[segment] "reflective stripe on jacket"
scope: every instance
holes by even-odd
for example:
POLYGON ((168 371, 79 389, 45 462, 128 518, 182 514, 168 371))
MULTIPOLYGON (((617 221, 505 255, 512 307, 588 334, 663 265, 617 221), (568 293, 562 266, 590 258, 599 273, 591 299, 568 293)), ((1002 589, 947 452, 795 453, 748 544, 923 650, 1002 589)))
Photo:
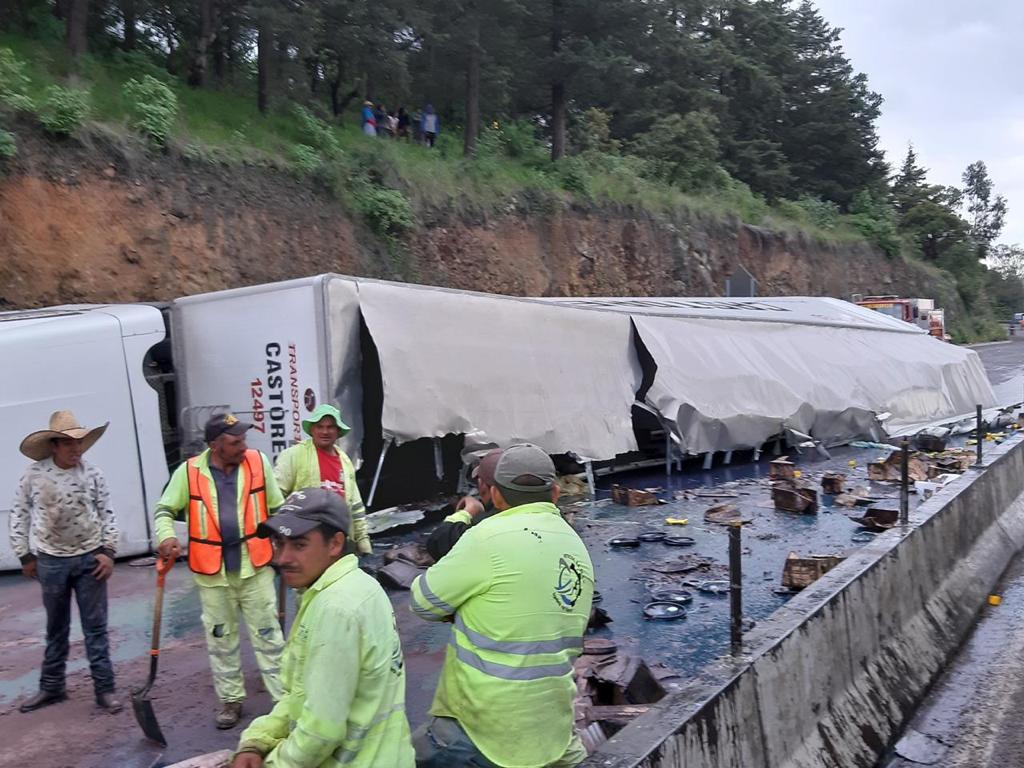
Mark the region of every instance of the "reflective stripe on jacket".
MULTIPOLYGON (((188 474, 189 466, 188 461, 177 467, 158 502, 154 518, 155 526, 155 541, 157 545, 163 541, 176 535, 173 523, 175 519, 187 519, 190 503, 188 474)), ((262 463, 268 512, 272 513, 285 502, 273 474, 268 457, 256 451, 252 452, 259 455, 262 463)), ((215 487, 209 467, 209 448, 193 459, 200 473, 213 488, 210 500, 213 505, 212 514, 215 520, 219 520, 215 487)), ((213 575, 195 574, 196 584, 205 587, 220 587, 228 584, 222 569, 213 575)), ((250 560, 249 547, 242 547, 239 577, 244 579, 253 576, 257 571, 250 560)), ((239 531, 246 530, 243 517, 245 506, 243 482, 237 484, 236 507, 239 531)))
POLYGON ((253 721, 242 734, 239 750, 252 749, 266 756, 264 768, 340 768, 413 768, 415 761, 405 709, 405 675, 403 658, 391 603, 379 584, 358 568, 357 558, 351 554, 332 564, 304 594, 285 648, 282 669, 285 695, 270 713, 253 721))
MULTIPOLYGON (((312 439, 308 439, 281 452, 277 457, 274 471, 278 484, 285 495, 304 488, 321 487, 320 467, 316 447, 312 439)), ((346 533, 351 538, 359 553, 367 554, 373 551, 367 530, 364 504, 356 481, 354 465, 346 453, 334 445, 341 462, 345 489, 345 496, 352 519, 352 530, 346 533)))
POLYGON ((573 734, 573 701, 572 660, 580 653, 593 598, 593 566, 584 544, 552 503, 534 503, 506 510, 467 530, 447 555, 412 583, 411 610, 423 619, 439 621, 454 615, 454 623, 431 714, 456 718, 478 749, 492 762, 511 768, 536 768, 557 761, 565 751, 573 734))
MULTIPOLYGON (((223 544, 214 496, 214 482, 202 472, 196 456, 187 461, 189 500, 188 515, 189 537, 188 561, 190 569, 197 574, 210 575, 218 573, 223 566, 223 544)), ((241 539, 246 545, 251 563, 256 569, 269 563, 273 555, 270 539, 256 538, 256 529, 268 516, 264 468, 261 453, 250 448, 245 454, 237 471, 242 485, 241 499, 244 506, 242 517, 241 539)))

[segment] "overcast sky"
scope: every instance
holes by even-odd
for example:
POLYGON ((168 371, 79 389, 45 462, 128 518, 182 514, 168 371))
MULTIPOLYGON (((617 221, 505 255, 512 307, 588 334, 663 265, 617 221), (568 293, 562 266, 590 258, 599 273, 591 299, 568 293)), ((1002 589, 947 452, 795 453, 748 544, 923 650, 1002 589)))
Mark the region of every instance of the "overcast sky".
POLYGON ((842 44, 855 69, 867 74, 871 87, 885 98, 878 126, 880 142, 892 167, 899 168, 909 142, 913 142, 921 164, 930 170, 930 182, 960 186, 962 172, 971 161, 984 160, 998 192, 1007 198, 1010 210, 1001 240, 1008 243, 1024 243, 1024 12, 1024 0, 814 0, 826 21, 843 29, 842 44))

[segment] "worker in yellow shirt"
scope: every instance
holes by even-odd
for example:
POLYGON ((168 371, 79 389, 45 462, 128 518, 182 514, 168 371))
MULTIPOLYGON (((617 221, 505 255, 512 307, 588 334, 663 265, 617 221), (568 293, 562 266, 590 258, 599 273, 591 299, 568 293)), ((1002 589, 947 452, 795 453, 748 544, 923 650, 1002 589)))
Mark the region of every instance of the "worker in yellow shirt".
POLYGON ((241 422, 231 413, 213 416, 204 427, 208 449, 177 467, 158 503, 155 515, 156 538, 160 555, 166 559, 176 559, 183 552, 174 530, 173 521, 184 514, 189 529, 188 563, 197 584, 215 691, 221 703, 215 721, 220 730, 236 726, 241 714, 245 691, 240 655, 239 612, 244 617, 264 685, 275 701, 281 697, 279 666, 284 640, 277 616, 270 541, 256 537, 257 527, 284 502, 268 460, 260 451, 247 448, 245 434, 253 425, 241 422))
POLYGON ((338 409, 325 403, 318 406, 302 424, 302 429, 310 438, 283 451, 276 459, 275 476, 282 491, 286 495, 296 490, 315 487, 321 487, 336 492, 346 501, 352 522, 352 531, 346 531, 359 554, 368 554, 372 551, 365 518, 365 507, 356 482, 354 465, 345 452, 335 443, 351 430, 344 422, 338 409))
POLYGON ((536 445, 522 444, 508 447, 497 461, 491 495, 498 514, 466 530, 447 554, 412 583, 411 608, 415 614, 429 621, 451 621, 453 625, 440 680, 430 712, 434 719, 418 731, 413 739, 418 768, 570 768, 586 758, 585 750, 574 729, 572 662, 581 652, 593 596, 594 569, 586 547, 555 506, 558 495, 554 465, 548 455, 536 445))
POLYGON ((283 662, 284 695, 270 713, 253 721, 242 735, 232 768, 414 768, 414 757, 404 705, 405 679, 403 657, 391 602, 379 584, 360 569, 346 533, 352 522, 342 497, 326 489, 312 488, 292 493, 275 516, 261 525, 259 536, 272 536, 277 564, 287 584, 301 593, 300 607, 288 639, 283 662))

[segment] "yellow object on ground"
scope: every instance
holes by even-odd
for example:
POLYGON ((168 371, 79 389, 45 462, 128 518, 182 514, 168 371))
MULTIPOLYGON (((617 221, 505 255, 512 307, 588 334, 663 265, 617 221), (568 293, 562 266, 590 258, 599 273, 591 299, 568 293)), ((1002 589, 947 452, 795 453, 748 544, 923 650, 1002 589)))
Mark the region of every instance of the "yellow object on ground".
POLYGON ((276 702, 283 694, 279 665, 284 644, 277 614, 274 575, 270 568, 263 568, 247 579, 235 574, 226 574, 226 584, 222 586, 198 586, 202 615, 215 691, 221 702, 245 700, 245 691, 240 656, 239 612, 244 617, 260 673, 267 691, 276 702))
POLYGON ((988 604, 992 606, 997 606, 1001 604, 1001 596, 997 595, 990 595, 988 598, 988 604))
POLYGON ((665 523, 671 525, 688 525, 688 518, 674 518, 670 517, 665 519, 665 523))

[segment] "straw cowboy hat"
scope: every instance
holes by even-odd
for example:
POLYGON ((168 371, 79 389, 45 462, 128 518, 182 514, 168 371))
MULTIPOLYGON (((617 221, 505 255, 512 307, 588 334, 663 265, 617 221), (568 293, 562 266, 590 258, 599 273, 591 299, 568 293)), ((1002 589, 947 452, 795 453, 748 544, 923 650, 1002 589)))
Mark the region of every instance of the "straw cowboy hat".
POLYGON ((97 427, 89 429, 82 427, 73 413, 69 410, 60 410, 51 414, 48 429, 33 432, 23 439, 20 445, 21 453, 34 460, 38 461, 51 457, 53 450, 52 440, 63 438, 79 439, 83 441, 83 452, 87 451, 101 437, 108 427, 109 422, 97 427))

